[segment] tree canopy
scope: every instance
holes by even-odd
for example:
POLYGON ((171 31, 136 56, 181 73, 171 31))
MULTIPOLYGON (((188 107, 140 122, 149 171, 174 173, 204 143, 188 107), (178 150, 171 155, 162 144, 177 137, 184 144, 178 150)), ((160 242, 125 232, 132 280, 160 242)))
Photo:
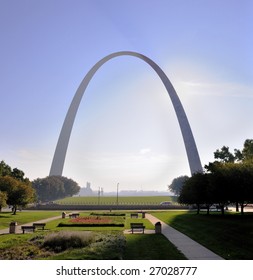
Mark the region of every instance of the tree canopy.
POLYGON ((7 196, 6 192, 4 192, 0 191, 0 212, 2 208, 7 206, 7 196))
POLYGON ((206 172, 202 173, 193 174, 191 178, 187 179, 183 185, 179 198, 179 202, 187 204, 196 204, 197 206, 204 205, 208 210, 211 204, 219 204, 223 214, 224 214, 224 206, 232 203, 241 207, 241 212, 243 215, 243 210, 247 203, 253 203, 253 140, 247 139, 244 143, 242 151, 234 149, 234 155, 229 151, 229 147, 223 146, 221 149, 214 152, 215 161, 205 166, 206 172))
POLYGON ((5 176, 10 176, 20 181, 27 182, 29 181, 29 179, 25 177, 25 173, 21 170, 17 168, 12 169, 11 167, 2 160, 0 163, 0 177, 5 176))
POLYGON ((229 151, 229 147, 225 146, 224 145, 221 149, 217 149, 214 153, 214 158, 221 162, 227 163, 230 162, 240 162, 253 161, 253 139, 246 139, 242 150, 236 149, 234 149, 234 153, 233 153, 229 151))
POLYGON ((31 183, 28 178, 25 177, 25 173, 21 170, 17 168, 12 169, 10 166, 3 161, 1 161, 0 164, 0 209, 6 206, 6 204, 11 205, 13 210, 13 213, 16 214, 17 207, 20 206, 22 207, 27 205, 29 203, 34 201, 35 197, 35 192, 31 185, 31 183))
POLYGON ((38 201, 45 202, 51 201, 62 198, 75 195, 76 194, 80 191, 80 187, 76 182, 71 179, 61 176, 49 176, 45 178, 39 178, 33 181, 32 184, 34 189, 36 190, 37 196, 38 201))
POLYGON ((35 192, 33 188, 31 187, 31 183, 29 182, 23 182, 16 179, 12 177, 7 175, 8 176, 4 176, 0 177, 0 191, 4 193, 5 193, 6 202, 7 204, 12 206, 13 212, 13 214, 16 214, 16 211, 19 205, 23 207, 27 205, 29 203, 34 201, 35 197, 35 192))
POLYGON ((180 176, 174 179, 173 180, 169 186, 168 185, 168 189, 176 195, 179 195, 181 191, 182 187, 184 183, 189 177, 185 175, 184 176, 180 176))

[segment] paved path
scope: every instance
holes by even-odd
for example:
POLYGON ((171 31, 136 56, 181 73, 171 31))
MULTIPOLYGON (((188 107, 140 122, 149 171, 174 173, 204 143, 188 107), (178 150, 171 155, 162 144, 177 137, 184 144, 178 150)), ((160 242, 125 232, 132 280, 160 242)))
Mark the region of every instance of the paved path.
MULTIPOLYGON (((46 223, 51 221, 54 220, 61 218, 63 216, 57 216, 49 218, 48 218, 41 220, 35 222, 42 223, 46 223)), ((22 233, 21 226, 28 226, 32 225, 35 221, 32 222, 20 225, 17 226, 16 233, 22 233)), ((9 233, 9 228, 4 228, 6 229, 1 229, 0 232, 0 236, 1 234, 5 234, 9 233)))
POLYGON ((162 234, 172 243, 184 254, 187 259, 192 260, 223 260, 223 258, 222 258, 208 249, 191 239, 187 236, 176 230, 158 219, 150 214, 146 214, 146 218, 150 220, 152 224, 156 224, 157 222, 161 222, 162 230, 162 234))

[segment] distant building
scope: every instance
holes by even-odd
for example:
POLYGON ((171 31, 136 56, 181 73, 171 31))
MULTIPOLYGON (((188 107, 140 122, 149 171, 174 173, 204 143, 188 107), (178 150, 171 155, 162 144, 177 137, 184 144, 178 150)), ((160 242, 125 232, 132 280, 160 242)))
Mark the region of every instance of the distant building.
POLYGON ((81 187, 80 191, 78 195, 79 196, 94 196, 96 195, 92 189, 91 188, 91 184, 92 183, 88 182, 86 183, 86 187, 81 187))

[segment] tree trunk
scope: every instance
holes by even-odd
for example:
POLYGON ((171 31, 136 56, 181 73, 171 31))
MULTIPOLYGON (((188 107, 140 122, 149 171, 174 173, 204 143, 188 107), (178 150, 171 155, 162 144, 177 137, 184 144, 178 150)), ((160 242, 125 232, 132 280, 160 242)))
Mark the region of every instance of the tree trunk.
POLYGON ((244 213, 244 204, 242 202, 241 207, 241 215, 245 214, 244 213))
POLYGON ((221 207, 221 214, 224 215, 225 213, 224 209, 224 205, 223 204, 219 207, 221 207))
POLYGON ((240 203, 236 202, 236 212, 239 212, 239 204, 240 203))
POLYGON ((197 204, 197 214, 201 213, 200 212, 200 204, 197 204))
POLYGON ((12 211, 14 216, 15 214, 16 216, 17 207, 18 206, 13 206, 12 211))
POLYGON ((209 215, 210 211, 210 206, 208 204, 207 209, 207 215, 209 215))

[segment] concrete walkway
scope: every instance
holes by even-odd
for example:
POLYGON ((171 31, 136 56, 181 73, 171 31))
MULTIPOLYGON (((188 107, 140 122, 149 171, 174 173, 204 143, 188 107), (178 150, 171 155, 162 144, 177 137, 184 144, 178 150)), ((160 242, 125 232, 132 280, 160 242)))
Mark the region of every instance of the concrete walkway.
MULTIPOLYGON (((58 219, 59 219, 63 216, 54 216, 56 217, 47 218, 42 220, 36 221, 38 223, 45 223, 58 219)), ((17 225, 16 232, 17 233, 22 233, 21 226, 31 226, 35 221, 32 222, 20 225, 17 225)), ((9 233, 9 228, 4 228, 6 229, 1 229, 0 232, 0 236, 1 234, 5 234, 9 233)))
POLYGON ((150 214, 146 214, 146 218, 154 225, 158 222, 160 222, 162 227, 162 234, 182 252, 188 260, 224 260, 220 256, 216 254, 211 251, 190 238, 184 234, 176 230, 150 214))

